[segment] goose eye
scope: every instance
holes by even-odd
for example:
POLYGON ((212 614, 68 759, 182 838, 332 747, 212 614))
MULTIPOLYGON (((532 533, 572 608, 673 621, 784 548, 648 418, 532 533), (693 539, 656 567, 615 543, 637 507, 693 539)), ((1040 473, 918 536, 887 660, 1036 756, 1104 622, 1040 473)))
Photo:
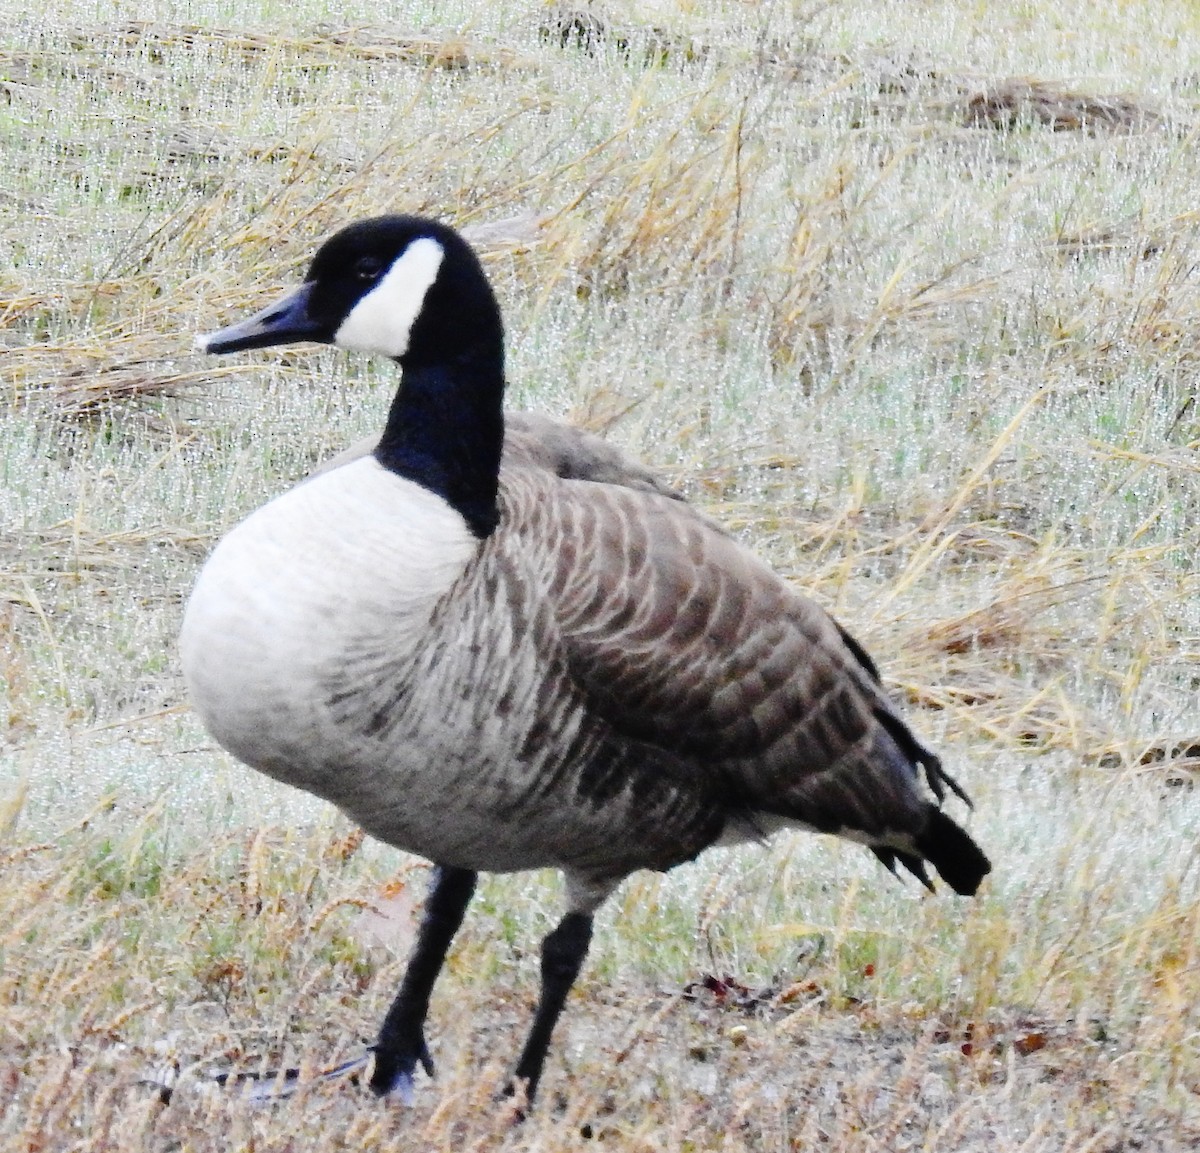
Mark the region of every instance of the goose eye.
POLYGON ((356 279, 363 282, 370 282, 378 279, 383 269, 383 262, 375 257, 363 257, 355 263, 353 272, 356 279))

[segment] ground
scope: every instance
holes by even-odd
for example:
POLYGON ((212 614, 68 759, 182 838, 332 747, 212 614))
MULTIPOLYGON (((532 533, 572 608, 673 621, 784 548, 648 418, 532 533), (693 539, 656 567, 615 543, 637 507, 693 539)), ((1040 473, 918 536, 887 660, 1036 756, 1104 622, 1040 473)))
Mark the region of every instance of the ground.
POLYGON ((613 1150, 1177 1150, 1200 1143, 1197 871, 1200 651, 1200 283, 1196 278, 1200 17, 1189 2, 966 4, 517 3, 369 6, 161 3, 155 13, 53 0, 35 10, 9 5, 0 32, 0 348, 0 1134, 11 1149, 602 1148, 613 1150), (974 901, 894 881, 860 848, 802 835, 709 855, 667 877, 633 876, 601 913, 593 951, 552 1050, 541 1102, 522 1126, 497 1098, 536 995, 536 944, 558 916, 560 880, 542 875, 488 879, 448 960, 428 1028, 439 1069, 407 1108, 315 1074, 362 1053, 398 983, 426 878, 424 864, 368 841, 330 809, 258 778, 216 750, 188 709, 174 646, 182 603, 206 551, 241 516, 383 422, 394 368, 301 347, 217 361, 192 352, 192 335, 241 318, 296 281, 319 241, 347 221, 389 209, 432 213, 464 229, 481 250, 506 314, 511 403, 595 428, 644 459, 861 637, 911 721, 973 796, 969 826, 997 867, 974 901), (300 1066, 306 1087, 284 1100, 213 1082, 213 1075, 300 1066))

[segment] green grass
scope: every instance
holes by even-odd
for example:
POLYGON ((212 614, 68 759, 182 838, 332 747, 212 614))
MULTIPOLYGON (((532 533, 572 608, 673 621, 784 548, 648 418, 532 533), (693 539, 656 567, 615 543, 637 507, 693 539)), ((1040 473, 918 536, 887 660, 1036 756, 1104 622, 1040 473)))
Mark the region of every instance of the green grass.
POLYGON ((156 19, 76 1, 4 10, 0 79, 0 927, 0 1130, 6 1147, 48 1149, 448 1148, 1089 1150, 1193 1148, 1200 1137, 1197 700, 1200 683, 1200 295, 1196 274, 1200 18, 1189 3, 632 4, 595 8, 608 33, 590 52, 561 40, 542 3, 364 6, 333 19, 322 6, 159 4, 156 19), (205 1069, 330 1065, 369 1039, 398 982, 424 869, 356 836, 330 809, 230 764, 188 712, 173 648, 181 607, 198 565, 219 534, 325 457, 379 427, 395 383, 390 368, 301 348, 216 362, 192 352, 192 335, 242 316, 297 277, 319 240, 350 219, 386 210, 428 211, 470 229, 520 217, 521 242, 481 244, 509 323, 510 403, 589 423, 646 459, 859 634, 978 805, 971 825, 997 866, 978 900, 934 899, 889 880, 860 848, 782 836, 767 850, 719 851, 666 877, 632 877, 602 912, 594 950, 553 1051, 540 1109, 516 1132, 492 1097, 517 1049, 536 990, 536 942, 558 915, 560 882, 540 875, 486 881, 439 986, 429 1027, 441 1075, 407 1112, 328 1084, 266 1108, 204 1086, 205 1069), (139 1079, 169 1059, 185 1070, 169 1107, 139 1079), (742 1007, 694 984, 708 975, 745 988, 742 1007))

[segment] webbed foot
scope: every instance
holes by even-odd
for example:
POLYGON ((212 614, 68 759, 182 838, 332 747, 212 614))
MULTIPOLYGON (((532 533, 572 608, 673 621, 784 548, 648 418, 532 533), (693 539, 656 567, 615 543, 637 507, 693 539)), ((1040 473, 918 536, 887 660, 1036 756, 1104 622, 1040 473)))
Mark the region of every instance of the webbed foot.
POLYGON ((372 1091, 380 1097, 393 1096, 406 1106, 412 1105, 415 1085, 414 1075, 417 1064, 421 1066, 429 1077, 434 1077, 435 1067, 422 1031, 419 1027, 408 1036, 392 1039, 387 1045, 381 1041, 374 1046, 374 1064, 368 1084, 372 1091))

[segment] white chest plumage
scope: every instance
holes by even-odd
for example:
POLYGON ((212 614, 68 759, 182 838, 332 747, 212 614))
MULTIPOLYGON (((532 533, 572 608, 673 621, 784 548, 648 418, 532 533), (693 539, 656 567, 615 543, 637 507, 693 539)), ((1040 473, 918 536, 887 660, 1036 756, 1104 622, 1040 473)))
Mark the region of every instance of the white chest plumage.
POLYGON ((480 546, 459 514, 441 498, 365 458, 296 487, 252 514, 221 541, 202 570, 185 612, 180 641, 183 669, 196 708, 211 733, 240 760, 280 778, 329 796, 329 782, 319 780, 331 755, 338 756, 347 737, 324 706, 328 669, 355 662, 401 668, 419 647, 434 606, 459 577, 480 546))

